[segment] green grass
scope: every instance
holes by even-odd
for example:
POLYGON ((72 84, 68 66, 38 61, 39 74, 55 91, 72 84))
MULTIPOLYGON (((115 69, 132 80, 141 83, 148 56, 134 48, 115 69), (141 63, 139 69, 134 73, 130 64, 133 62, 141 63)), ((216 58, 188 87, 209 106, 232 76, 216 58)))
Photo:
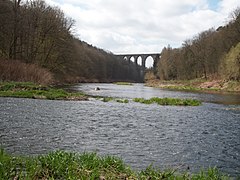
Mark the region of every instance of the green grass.
POLYGON ((127 99, 119 99, 111 97, 103 97, 99 98, 96 98, 102 100, 103 102, 107 102, 114 101, 120 103, 127 103, 130 101, 127 99))
POLYGON ((134 84, 127 82, 116 82, 113 84, 120 85, 128 85, 132 86, 134 84))
MULTIPOLYGON (((164 105, 179 106, 197 106, 201 105, 201 102, 197 100, 193 99, 188 99, 170 98, 162 98, 154 97, 150 99, 138 98, 134 98, 133 101, 136 102, 146 104, 151 104, 156 103, 160 105, 164 105)), ((113 101, 120 103, 129 103, 129 100, 127 99, 121 99, 110 97, 99 97, 96 99, 99 99, 104 102, 108 102, 113 101)))
POLYGON ((105 102, 113 101, 115 99, 112 97, 104 97, 103 96, 102 101, 105 102))
POLYGON ((129 103, 129 100, 127 99, 116 99, 116 102, 121 103, 129 103))
POLYGON ((181 85, 179 86, 173 85, 170 86, 162 87, 164 89, 174 90, 181 91, 199 91, 206 92, 211 91, 215 92, 216 91, 220 91, 220 89, 218 88, 204 88, 196 87, 189 85, 181 85))
POLYGON ((150 99, 138 98, 134 98, 133 101, 136 102, 142 103, 145 104, 151 104, 156 103, 160 105, 164 105, 179 106, 197 106, 201 105, 201 102, 197 100, 193 99, 187 99, 171 98, 162 98, 154 97, 150 99))
POLYGON ((28 98, 42 99, 57 100, 86 100, 87 98, 84 94, 80 93, 70 93, 62 89, 58 89, 56 88, 39 85, 33 84, 35 83, 25 82, 0 82, 0 96, 5 97, 9 97, 28 98))
POLYGON ((32 157, 26 157, 14 156, 10 155, 1 149, 0 152, 0 179, 6 180, 9 179, 29 180, 36 179, 52 179, 50 180, 58 179, 75 180, 79 179, 84 180, 107 179, 116 179, 147 180, 151 179, 156 180, 166 179, 173 180, 177 179, 180 180, 226 180, 231 178, 222 174, 215 168, 211 168, 206 171, 202 171, 198 174, 182 173, 177 172, 174 170, 168 170, 162 171, 149 165, 146 169, 139 172, 133 170, 127 165, 119 158, 111 156, 99 156, 95 153, 86 153, 80 154, 62 151, 50 152, 49 154, 32 157))
POLYGON ((165 89, 177 90, 184 91, 200 91, 204 89, 200 88, 191 86, 184 85, 183 87, 183 85, 181 86, 170 85, 172 86, 162 87, 165 89))

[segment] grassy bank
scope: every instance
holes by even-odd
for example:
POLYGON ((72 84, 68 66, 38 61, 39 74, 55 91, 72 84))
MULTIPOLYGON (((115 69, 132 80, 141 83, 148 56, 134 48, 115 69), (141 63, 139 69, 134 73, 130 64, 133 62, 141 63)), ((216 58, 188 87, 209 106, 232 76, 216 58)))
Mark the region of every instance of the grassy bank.
POLYGON ((113 84, 120 85, 128 85, 132 86, 133 84, 129 82, 116 82, 113 84))
POLYGON ((155 87, 159 88, 176 90, 187 91, 194 91, 211 92, 236 93, 240 93, 240 82, 234 81, 226 81, 216 80, 208 81, 201 79, 194 79, 196 80, 182 81, 166 81, 154 80, 150 80, 146 82, 146 86, 155 87))
POLYGON ((41 99, 60 100, 87 100, 87 96, 81 93, 70 93, 62 89, 59 89, 51 87, 39 85, 29 82, 0 82, 0 96, 5 97, 11 97, 26 98, 41 99))
POLYGON ((150 99, 138 98, 133 99, 134 102, 137 102, 145 104, 151 104, 155 103, 160 105, 164 105, 179 106, 197 106, 201 105, 201 102, 197 100, 193 99, 187 99, 171 98, 162 98, 154 97, 150 99))
MULTIPOLYGON (((78 92, 68 92, 62 89, 55 88, 47 86, 38 85, 30 82, 0 82, 0 96, 3 97, 29 98, 38 99, 60 100, 87 100, 88 96, 78 92)), ((134 98, 133 101, 147 104, 156 103, 160 105, 177 105, 192 106, 196 106, 201 104, 199 101, 195 100, 180 99, 166 98, 160 99, 162 98, 152 98, 148 100, 143 99, 139 98, 134 98)), ((129 99, 123 99, 111 97, 93 97, 100 100, 104 102, 114 101, 120 103, 129 103, 129 99)))
POLYGON ((183 173, 182 174, 173 170, 169 170, 163 171, 156 169, 151 166, 147 167, 146 169, 139 172, 133 170, 127 165, 119 158, 111 156, 107 156, 101 157, 94 153, 86 153, 80 154, 68 152, 60 151, 52 152, 46 155, 42 155, 35 157, 18 157, 10 155, 3 150, 0 150, 0 179, 17 179, 21 180, 30 179, 69 179, 73 180, 78 179, 98 179, 102 180, 106 179, 118 179, 139 180, 137 179, 146 180, 152 179, 154 180, 165 179, 202 180, 206 180, 210 179, 212 180, 231 179, 228 177, 223 175, 215 168, 211 168, 206 171, 202 171, 197 174, 183 173))
MULTIPOLYGON (((161 105, 168 106, 166 105, 173 106, 197 106, 201 105, 201 101, 193 99, 188 99, 170 98, 162 98, 154 97, 149 99, 139 98, 135 98, 131 100, 134 102, 146 104, 152 104, 157 103, 155 104, 161 105)), ((122 99, 110 97, 96 97, 96 99, 98 99, 104 102, 108 102, 113 101, 120 103, 129 103, 129 100, 127 99, 122 99)))

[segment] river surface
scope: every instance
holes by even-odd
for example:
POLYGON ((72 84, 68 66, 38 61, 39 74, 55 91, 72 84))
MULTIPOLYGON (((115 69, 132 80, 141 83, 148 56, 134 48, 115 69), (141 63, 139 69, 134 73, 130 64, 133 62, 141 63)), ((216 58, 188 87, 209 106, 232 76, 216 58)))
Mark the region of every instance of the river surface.
POLYGON ((188 168, 193 172, 198 171, 202 168, 212 167, 216 166, 222 171, 233 176, 240 176, 240 95, 228 95, 182 92, 170 91, 155 88, 145 87, 141 84, 134 84, 134 86, 122 86, 111 84, 79 84, 70 88, 74 90, 80 90, 92 95, 110 96, 130 99, 130 103, 123 104, 112 101, 107 103, 94 99, 87 101, 59 101, 13 98, 0 98, 0 145, 9 153, 25 155, 35 155, 48 153, 49 151, 62 149, 63 150, 78 152, 91 151, 99 153, 101 155, 114 155, 120 157, 130 166, 138 170, 143 169, 152 164, 162 169, 169 168, 174 168, 184 171, 188 168), (196 107, 166 106, 162 106, 154 104, 148 105, 133 102, 131 99, 135 97, 151 98, 151 97, 169 97, 192 98, 203 100, 203 105, 196 107), (101 91, 95 91, 94 87, 99 87, 101 91))

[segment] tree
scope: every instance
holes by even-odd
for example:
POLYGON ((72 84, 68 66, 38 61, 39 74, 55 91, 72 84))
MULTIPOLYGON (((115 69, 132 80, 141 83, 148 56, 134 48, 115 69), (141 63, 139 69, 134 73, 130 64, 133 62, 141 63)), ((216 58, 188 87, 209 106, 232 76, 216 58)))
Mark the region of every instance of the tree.
POLYGON ((235 47, 231 48, 230 52, 228 53, 222 58, 220 66, 219 66, 221 74, 223 78, 229 80, 233 80, 240 81, 240 41, 235 47))

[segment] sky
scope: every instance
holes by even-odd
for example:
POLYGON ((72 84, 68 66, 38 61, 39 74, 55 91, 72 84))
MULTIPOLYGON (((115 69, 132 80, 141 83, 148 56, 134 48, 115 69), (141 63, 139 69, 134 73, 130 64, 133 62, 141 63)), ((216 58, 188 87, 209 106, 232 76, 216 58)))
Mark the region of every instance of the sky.
POLYGON ((160 53, 163 47, 170 45, 173 47, 180 47, 183 42, 184 41, 193 37, 203 31, 212 28, 216 28, 227 23, 230 18, 230 13, 235 9, 240 6, 240 0, 46 0, 47 3, 54 6, 58 6, 67 16, 75 20, 74 35, 92 45, 111 52, 115 54, 148 53, 160 53))

